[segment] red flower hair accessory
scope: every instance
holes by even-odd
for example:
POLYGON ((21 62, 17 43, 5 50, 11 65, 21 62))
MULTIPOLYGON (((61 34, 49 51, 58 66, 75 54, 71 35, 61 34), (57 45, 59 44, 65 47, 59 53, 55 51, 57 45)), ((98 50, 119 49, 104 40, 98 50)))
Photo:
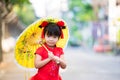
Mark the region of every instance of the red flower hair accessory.
MULTIPOLYGON (((45 27, 49 24, 48 23, 47 21, 43 21, 39 27, 42 27, 40 28, 45 27)), ((44 31, 42 31, 41 37, 44 38, 44 31)))
MULTIPOLYGON (((60 27, 61 31, 61 38, 64 38, 62 30, 63 29, 65 28, 65 23, 63 21, 59 21, 55 23, 60 27)), ((43 21, 39 27, 42 27, 40 28, 45 27, 50 23, 47 21, 43 21)), ((41 37, 44 38, 44 31, 42 31, 41 37)))
POLYGON ((61 26, 61 38, 64 38, 62 30, 62 28, 65 28, 64 23, 63 21, 59 21, 56 23, 60 28, 61 26))
POLYGON ((41 27, 44 27, 48 25, 48 22, 47 21, 43 21, 41 25, 41 27))
POLYGON ((57 24, 58 26, 63 27, 64 27, 64 22, 62 21, 58 21, 57 24))

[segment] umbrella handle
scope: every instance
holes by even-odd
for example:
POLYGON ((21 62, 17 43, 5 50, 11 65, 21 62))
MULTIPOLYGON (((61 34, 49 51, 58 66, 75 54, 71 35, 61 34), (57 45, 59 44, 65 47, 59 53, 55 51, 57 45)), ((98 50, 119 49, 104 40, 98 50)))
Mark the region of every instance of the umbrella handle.
POLYGON ((43 43, 42 45, 47 51, 48 53, 49 51, 43 43))
POLYGON ((48 53, 49 51, 43 43, 44 42, 40 41, 39 44, 44 47, 47 51, 48 53))

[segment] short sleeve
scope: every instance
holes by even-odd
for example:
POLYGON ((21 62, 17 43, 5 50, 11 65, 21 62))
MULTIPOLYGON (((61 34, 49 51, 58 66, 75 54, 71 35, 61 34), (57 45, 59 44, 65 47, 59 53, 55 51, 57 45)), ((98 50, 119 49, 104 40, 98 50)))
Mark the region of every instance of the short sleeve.
POLYGON ((61 55, 65 53, 64 52, 62 48, 60 48, 60 51, 61 55))
POLYGON ((64 54, 63 49, 58 47, 57 47, 54 52, 54 54, 59 56, 64 54))
POLYGON ((44 51, 43 47, 41 47, 37 49, 35 53, 36 54, 42 55, 43 51, 44 51))

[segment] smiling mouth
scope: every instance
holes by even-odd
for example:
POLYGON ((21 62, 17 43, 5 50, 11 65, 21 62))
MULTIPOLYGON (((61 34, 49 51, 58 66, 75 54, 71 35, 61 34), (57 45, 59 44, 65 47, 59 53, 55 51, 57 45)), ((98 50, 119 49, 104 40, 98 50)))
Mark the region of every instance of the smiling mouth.
POLYGON ((49 42, 50 45, 54 45, 56 43, 53 42, 49 42))
POLYGON ((48 43, 52 45, 55 43, 48 43))

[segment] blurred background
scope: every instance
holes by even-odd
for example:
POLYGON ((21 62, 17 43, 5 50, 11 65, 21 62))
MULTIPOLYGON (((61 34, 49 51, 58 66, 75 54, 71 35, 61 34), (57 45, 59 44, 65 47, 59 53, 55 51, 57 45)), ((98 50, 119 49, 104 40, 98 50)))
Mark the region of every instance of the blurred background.
MULTIPOLYGON (((15 80, 13 79, 15 76, 19 77, 26 72, 14 65, 14 49, 16 41, 16 40, 23 30, 29 26, 30 24, 39 19, 43 17, 49 17, 47 16, 58 17, 64 19, 68 25, 69 29, 69 34, 70 36, 67 47, 65 50, 66 54, 66 58, 69 64, 67 70, 61 72, 62 75, 64 80, 74 80, 72 79, 81 80, 114 80, 119 80, 120 70, 119 71, 120 63, 120 56, 119 58, 120 52, 120 0, 0 0, 0 80, 15 80), (74 56, 75 60, 73 58, 71 61, 71 56, 74 56), (99 76, 97 76, 101 74, 103 77, 99 76), (17 72, 20 75, 16 75, 17 72), (91 73, 95 75, 90 75, 91 73), (92 68, 92 70, 90 69, 88 68, 92 68), (94 74, 98 73, 98 75, 94 74), (75 73, 74 75, 72 74, 75 73)), ((19 80, 24 80, 24 78, 20 78, 22 79, 16 79, 19 80)))

